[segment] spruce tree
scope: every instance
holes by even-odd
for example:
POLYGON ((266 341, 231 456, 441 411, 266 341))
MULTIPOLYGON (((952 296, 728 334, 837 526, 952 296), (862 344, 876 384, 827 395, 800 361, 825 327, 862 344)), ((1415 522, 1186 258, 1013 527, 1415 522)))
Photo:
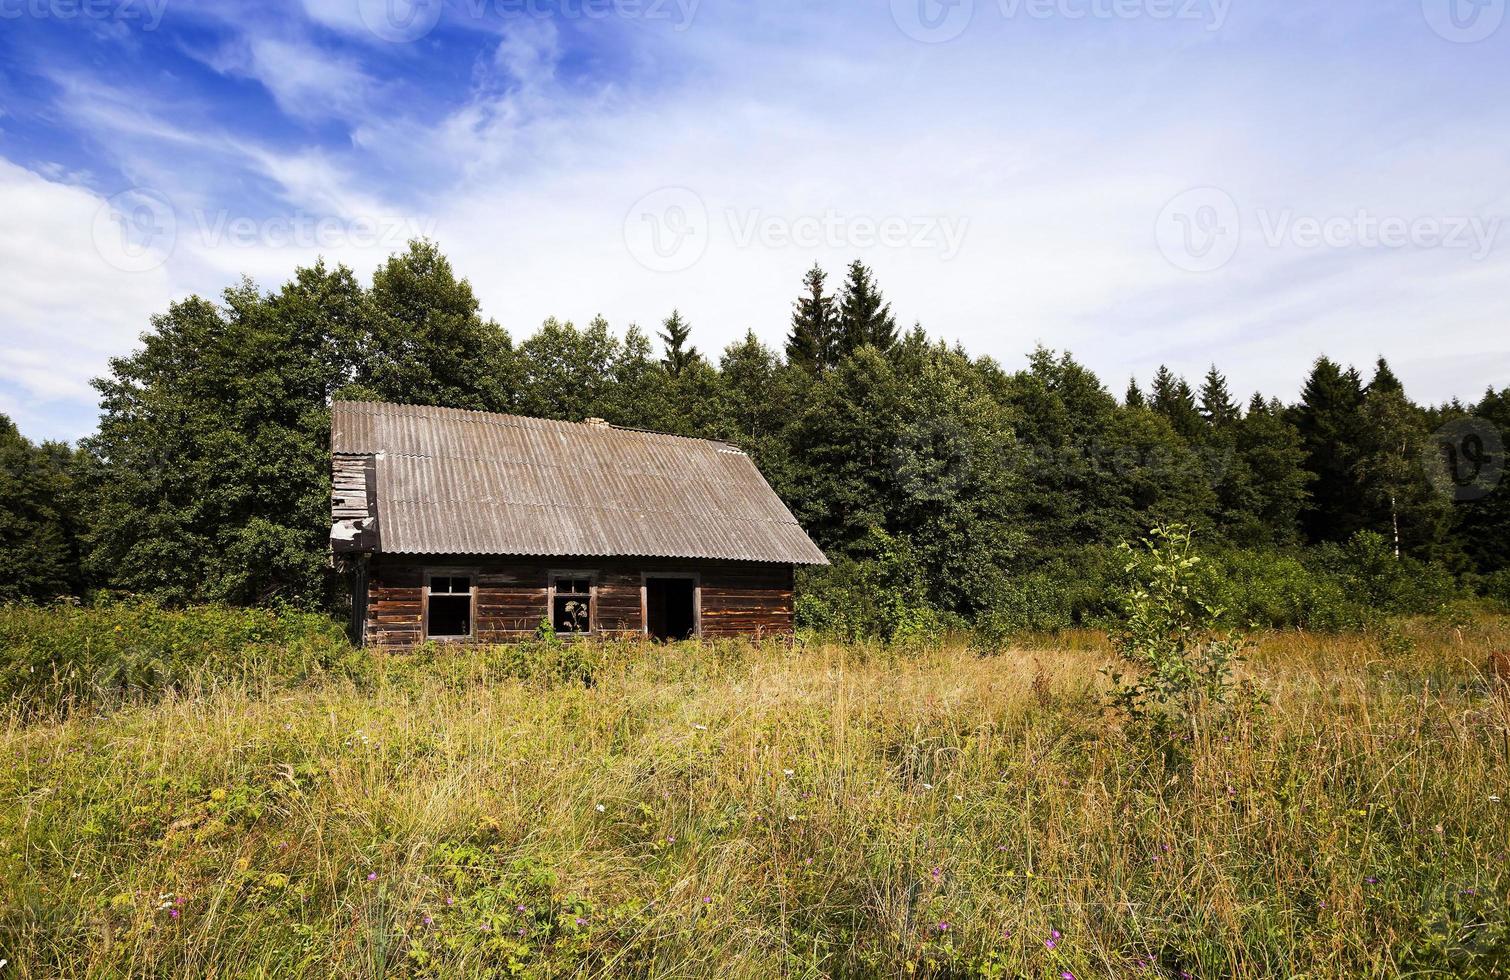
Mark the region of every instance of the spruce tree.
POLYGON ((1200 395, 1200 414, 1207 424, 1215 429, 1228 426, 1239 418, 1239 411, 1230 394, 1225 377, 1212 365, 1205 378, 1200 395))
POLYGON ((1152 388, 1151 407, 1157 412, 1167 418, 1176 432, 1188 440, 1194 440, 1200 436, 1202 429, 1202 420, 1196 405, 1195 397, 1187 382, 1175 376, 1167 367, 1161 365, 1155 376, 1152 388))
POLYGON ((803 281, 805 292, 794 304, 791 330, 786 343, 788 362, 815 373, 823 372, 834 363, 835 335, 838 317, 834 298, 825 292, 826 274, 816 263, 805 275, 803 281))
POLYGON ((844 356, 867 344, 883 351, 889 349, 897 342, 897 326, 889 304, 885 302, 874 280, 871 270, 856 259, 848 268, 847 277, 839 297, 839 356, 844 356))
POLYGON ((1293 422, 1299 431, 1306 456, 1306 468, 1314 477, 1310 502, 1302 520, 1308 541, 1344 541, 1371 523, 1356 474, 1364 428, 1361 413, 1364 394, 1361 379, 1354 369, 1343 370, 1340 365, 1323 356, 1317 360, 1302 392, 1302 400, 1293 413, 1293 422))
POLYGON ((1375 373, 1367 388, 1368 393, 1381 392, 1390 392, 1403 393, 1404 388, 1402 383, 1390 368, 1385 358, 1381 356, 1377 359, 1375 373))
POLYGON ((1129 385, 1124 400, 1125 406, 1129 408, 1137 408, 1141 409, 1147 407, 1147 402, 1135 376, 1130 379, 1129 385))
POLYGON ((674 309, 672 313, 663 323, 663 330, 658 334, 666 353, 661 362, 667 373, 677 379, 699 356, 697 349, 688 345, 690 334, 690 325, 680 315, 679 310, 674 309))

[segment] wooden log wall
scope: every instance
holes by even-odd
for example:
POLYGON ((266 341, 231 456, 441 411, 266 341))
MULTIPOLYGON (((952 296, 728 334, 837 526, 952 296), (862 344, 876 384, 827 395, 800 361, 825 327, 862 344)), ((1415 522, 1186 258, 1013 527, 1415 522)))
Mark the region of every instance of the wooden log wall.
POLYGON ((793 629, 793 568, 785 565, 722 561, 683 561, 616 559, 596 562, 548 559, 529 564, 516 559, 485 559, 450 556, 373 556, 366 623, 366 643, 386 647, 407 647, 423 642, 425 569, 471 572, 475 580, 473 643, 489 643, 529 638, 547 617, 551 573, 567 573, 593 577, 595 585, 593 617, 595 632, 601 636, 637 636, 643 632, 642 574, 697 574, 701 593, 701 635, 708 638, 747 636, 789 636, 793 629))

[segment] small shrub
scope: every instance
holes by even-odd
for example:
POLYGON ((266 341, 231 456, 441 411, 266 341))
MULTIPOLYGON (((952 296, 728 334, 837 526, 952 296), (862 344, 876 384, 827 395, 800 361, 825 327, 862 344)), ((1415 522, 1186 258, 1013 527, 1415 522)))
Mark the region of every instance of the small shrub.
POLYGON ((1111 669, 1112 703, 1136 722, 1148 722, 1162 730, 1177 727, 1194 731, 1232 703, 1236 688, 1233 671, 1247 642, 1238 632, 1213 633, 1219 629, 1224 613, 1205 599, 1199 569, 1202 559, 1195 553, 1190 529, 1181 525, 1157 526, 1138 547, 1124 544, 1130 581, 1125 597, 1126 618, 1112 633, 1113 644, 1124 669, 1111 669))

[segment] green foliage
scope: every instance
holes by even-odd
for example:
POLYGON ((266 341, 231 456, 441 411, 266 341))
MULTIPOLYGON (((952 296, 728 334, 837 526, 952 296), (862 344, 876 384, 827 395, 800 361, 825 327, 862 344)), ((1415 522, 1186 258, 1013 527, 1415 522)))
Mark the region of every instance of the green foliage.
POLYGON ((678 310, 673 310, 671 315, 663 322, 663 327, 659 337, 663 345, 665 353, 661 363, 664 369, 674 378, 680 377, 700 356, 695 346, 688 345, 691 329, 678 310))
POLYGON ((78 502, 74 487, 75 460, 66 446, 50 443, 37 447, 23 437, 8 417, 0 413, 0 603, 22 599, 46 600, 74 592, 80 584, 74 515, 78 502))
POLYGON ((1236 631, 1221 632, 1224 611, 1209 602, 1199 569, 1202 559, 1195 552, 1190 528, 1177 525, 1155 527, 1139 545, 1123 544, 1130 582, 1125 594, 1126 616, 1111 635, 1121 666, 1110 670, 1111 703, 1135 722, 1152 724, 1157 730, 1197 732, 1216 720, 1232 705, 1237 690, 1232 670, 1240 660, 1247 641, 1236 631))
POLYGON ((889 304, 885 302, 870 269, 857 259, 849 265, 838 300, 838 356, 845 356, 865 345, 886 351, 897 342, 897 326, 889 304))
POLYGON ((835 298, 826 292, 826 274, 816 263, 804 276, 803 283, 806 292, 795 301, 786 348, 787 359, 790 363, 810 372, 820 372, 832 366, 837 360, 840 324, 835 298))
POLYGON ((12 702, 29 709, 85 703, 104 703, 135 694, 152 694, 196 683, 209 684, 233 678, 271 674, 288 681, 327 671, 360 672, 362 660, 350 647, 341 625, 324 615, 292 609, 238 609, 211 605, 173 611, 143 600, 103 601, 91 606, 66 603, 48 607, 25 605, 0 606, 0 703, 12 702))
POLYGON ((865 536, 862 558, 842 558, 827 568, 802 569, 796 609, 797 628, 854 640, 869 637, 911 645, 930 644, 941 638, 945 620, 929 603, 926 579, 908 542, 873 527, 865 536))
MULTIPOLYGON (((1475 443, 1478 497, 1454 502, 1425 476, 1431 429, 1467 415, 1510 430, 1510 391, 1430 412, 1414 405, 1382 361, 1366 386, 1357 371, 1320 359, 1294 409, 1256 395, 1242 411, 1215 365, 1195 393, 1185 379, 1161 368, 1147 398, 1134 382, 1123 405, 1071 354, 1038 348, 1019 371, 932 340, 917 326, 902 337, 870 269, 852 262, 835 297, 818 266, 805 275, 784 360, 749 332, 711 363, 691 348, 688 323, 674 311, 663 334, 665 357, 638 326, 616 333, 601 315, 582 328, 551 317, 519 344, 481 313, 475 296, 432 242, 416 241, 384 263, 364 289, 349 270, 315 264, 270 294, 242 281, 215 303, 191 296, 155 318, 138 351, 114 361, 101 389, 101 426, 76 455, 63 446, 33 447, 7 425, 0 434, 0 600, 106 588, 143 594, 168 603, 290 601, 338 610, 345 600, 327 562, 329 405, 333 399, 370 397, 577 420, 598 416, 616 424, 738 443, 830 557, 866 569, 877 560, 873 529, 910 554, 917 567, 903 602, 846 601, 846 606, 927 609, 943 623, 970 621, 986 638, 1104 621, 1109 578, 1095 556, 1160 524, 1190 525, 1233 570, 1220 601, 1245 622, 1323 629, 1347 628, 1391 612, 1429 612, 1463 596, 1462 582, 1487 582, 1510 561, 1509 495, 1490 486, 1505 461, 1475 443), (1354 547, 1358 532, 1384 536, 1388 553, 1354 547)), ((818 611, 829 599, 814 597, 809 621, 866 622, 892 636, 898 613, 818 611)))

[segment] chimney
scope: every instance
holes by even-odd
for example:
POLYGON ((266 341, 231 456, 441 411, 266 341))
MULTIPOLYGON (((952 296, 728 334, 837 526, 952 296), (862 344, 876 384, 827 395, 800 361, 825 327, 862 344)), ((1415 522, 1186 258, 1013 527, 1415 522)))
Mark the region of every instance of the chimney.
POLYGON ((592 417, 584 420, 584 424, 594 427, 601 428, 609 428, 609 424, 604 419, 596 417, 592 417))

